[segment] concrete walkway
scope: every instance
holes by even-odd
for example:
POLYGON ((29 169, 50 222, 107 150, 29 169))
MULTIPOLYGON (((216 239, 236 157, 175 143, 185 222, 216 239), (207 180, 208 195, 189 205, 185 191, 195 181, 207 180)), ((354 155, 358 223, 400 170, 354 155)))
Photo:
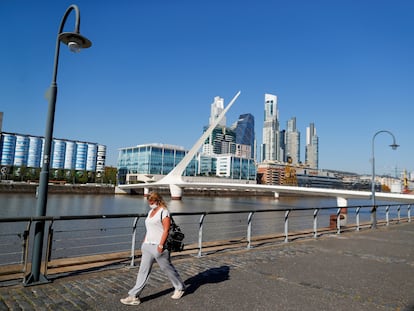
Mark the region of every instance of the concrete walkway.
POLYGON ((0 310, 140 310, 192 310, 235 310, 239 311, 264 310, 352 310, 356 311, 389 310, 414 310, 414 223, 401 223, 388 227, 382 226, 375 230, 368 229, 358 232, 325 235, 317 239, 303 239, 288 243, 268 244, 248 250, 240 250, 211 254, 201 258, 190 257, 173 260, 188 288, 186 294, 180 301, 171 300, 172 289, 168 280, 155 265, 149 282, 141 297, 142 303, 138 306, 124 306, 118 300, 124 296, 134 283, 138 268, 130 268, 124 267, 97 272, 93 272, 59 278, 48 284, 28 287, 19 284, 0 288, 0 310))

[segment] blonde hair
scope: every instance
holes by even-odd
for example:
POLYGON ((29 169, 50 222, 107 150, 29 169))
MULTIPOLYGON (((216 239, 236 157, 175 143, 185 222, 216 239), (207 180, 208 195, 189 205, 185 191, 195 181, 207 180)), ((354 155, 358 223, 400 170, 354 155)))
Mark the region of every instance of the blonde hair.
POLYGON ((156 203, 159 207, 160 206, 164 208, 167 208, 167 204, 166 203, 162 197, 158 192, 153 191, 152 193, 151 191, 147 198, 148 201, 152 201, 156 203))

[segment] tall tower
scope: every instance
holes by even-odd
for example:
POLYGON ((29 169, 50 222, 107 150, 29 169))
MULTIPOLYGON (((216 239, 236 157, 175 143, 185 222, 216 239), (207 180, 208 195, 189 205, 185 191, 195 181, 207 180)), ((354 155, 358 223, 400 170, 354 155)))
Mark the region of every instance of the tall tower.
POLYGON ((307 165, 311 168, 319 169, 318 168, 318 144, 319 140, 317 135, 316 134, 316 129, 314 125, 314 123, 310 123, 309 127, 307 127, 306 132, 306 138, 305 157, 305 161, 307 165))
POLYGON ((240 115, 238 120, 232 127, 236 134, 236 144, 245 145, 250 146, 250 158, 254 159, 256 158, 255 137, 255 133, 254 126, 255 128, 254 120, 254 116, 249 113, 240 115))
POLYGON ((263 141, 261 151, 261 160, 263 161, 268 160, 272 161, 276 161, 280 160, 280 150, 279 125, 277 105, 277 96, 270 94, 265 94, 264 116, 263 135, 263 141))
MULTIPOLYGON (((224 109, 224 99, 218 96, 216 96, 215 98, 214 96, 214 101, 211 105, 211 111, 209 121, 209 125, 213 123, 224 109)), ((226 117, 224 116, 222 120, 219 122, 218 126, 226 126, 226 117)))
POLYGON ((292 117, 291 119, 287 121, 287 129, 285 135, 287 136, 285 137, 286 143, 286 157, 290 157, 291 158, 291 162, 292 164, 296 164, 300 163, 300 132, 297 130, 296 125, 296 117, 292 117))
MULTIPOLYGON (((236 146, 235 147, 236 134, 230 129, 226 128, 226 117, 224 116, 217 126, 212 132, 209 136, 204 143, 202 147, 202 153, 205 154, 210 155, 228 153, 234 153, 236 146)), ((211 105, 211 111, 209 121, 209 126, 203 127, 205 132, 211 124, 215 122, 224 109, 224 99, 218 96, 214 97, 214 101, 211 105)))

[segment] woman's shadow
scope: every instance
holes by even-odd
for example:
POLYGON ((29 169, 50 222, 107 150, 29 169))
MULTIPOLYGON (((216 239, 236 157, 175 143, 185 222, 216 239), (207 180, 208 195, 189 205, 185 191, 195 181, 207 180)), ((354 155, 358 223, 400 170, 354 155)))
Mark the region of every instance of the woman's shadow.
POLYGON ((188 279, 184 282, 187 286, 186 290, 186 294, 194 293, 197 289, 203 285, 211 283, 219 283, 225 281, 229 279, 229 273, 230 269, 229 266, 223 266, 216 268, 211 268, 196 275, 188 279))
MULTIPOLYGON (((215 268, 211 268, 200 273, 194 276, 189 278, 184 282, 186 286, 185 295, 191 294, 195 292, 198 288, 206 284, 215 283, 219 283, 225 281, 229 279, 229 273, 230 269, 228 265, 215 268)), ((151 300, 165 295, 173 291, 173 289, 169 289, 144 297, 140 300, 144 301, 151 300)))

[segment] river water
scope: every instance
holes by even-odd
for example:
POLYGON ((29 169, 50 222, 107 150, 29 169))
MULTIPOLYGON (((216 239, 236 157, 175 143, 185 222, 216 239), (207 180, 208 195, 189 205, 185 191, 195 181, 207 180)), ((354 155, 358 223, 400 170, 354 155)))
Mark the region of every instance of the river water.
MULTIPOLYGON (((287 207, 317 207, 336 206, 336 200, 332 198, 296 197, 283 197, 276 199, 269 197, 255 197, 251 196, 235 197, 199 197, 189 196, 179 200, 170 200, 166 197, 167 206, 171 212, 200 212, 265 209, 270 208, 272 209, 277 208, 283 209, 287 207)), ((147 201, 143 196, 135 195, 88 195, 66 194, 49 194, 47 205, 47 216, 78 215, 115 214, 142 213, 146 213, 148 209, 147 201)), ((36 197, 32 194, 6 194, 2 193, 0 196, 0 217, 35 216, 36 212, 36 197)))

